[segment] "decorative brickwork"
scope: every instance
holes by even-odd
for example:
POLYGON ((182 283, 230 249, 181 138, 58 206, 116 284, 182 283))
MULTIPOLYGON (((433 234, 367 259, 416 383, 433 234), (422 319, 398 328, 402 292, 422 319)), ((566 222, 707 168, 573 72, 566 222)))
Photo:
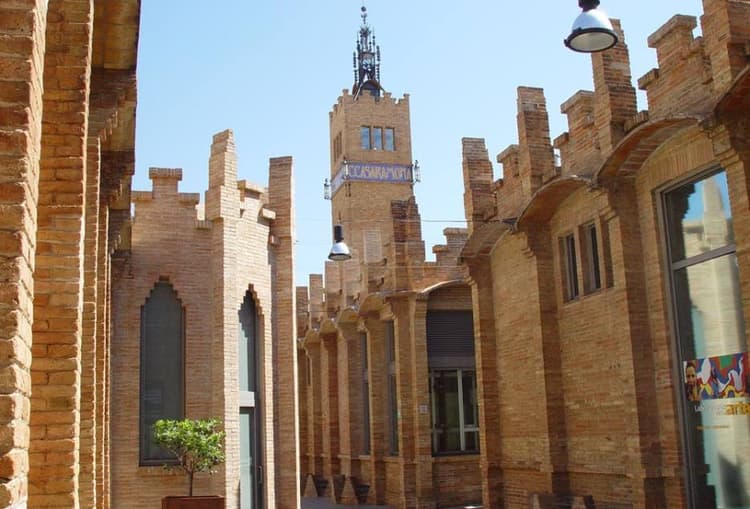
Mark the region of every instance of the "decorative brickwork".
MULTIPOLYGON (((742 289, 746 290, 743 225, 748 221, 747 157, 746 122, 735 120, 747 114, 747 66, 733 57, 746 38, 748 1, 730 0, 704 3, 703 38, 694 38, 695 18, 677 15, 649 38, 649 45, 656 48, 660 67, 638 81, 649 95, 649 111, 636 115, 625 42, 592 57, 595 92, 579 91, 561 107, 568 116, 569 130, 554 141, 561 154, 561 176, 546 177, 547 156, 532 165, 531 175, 543 174, 541 187, 524 187, 521 195, 507 180, 527 173, 525 154, 543 154, 548 128, 541 116, 531 123, 528 111, 539 111, 540 99, 530 101, 529 91, 519 92, 519 143, 501 154, 505 177, 495 188, 496 214, 472 230, 462 254, 472 276, 482 435, 483 507, 540 507, 571 500, 599 507, 680 508, 688 505, 688 481, 682 466, 690 460, 681 441, 695 431, 684 424, 683 413, 695 411, 684 403, 682 358, 675 358, 677 333, 671 321, 673 307, 660 197, 663 190, 712 168, 726 170, 742 289), (572 273, 578 288, 572 299, 565 285, 572 273), (564 238, 572 238, 577 254, 570 255, 564 238), (597 281, 591 284, 592 263, 598 267, 597 281)), ((491 182, 483 165, 464 166, 467 218, 476 219, 476 204, 491 182)), ((720 481, 695 490, 702 498, 696 508, 716 505, 713 493, 723 489, 720 481)), ((717 439, 722 451, 746 447, 747 437, 741 433, 717 439)), ((725 467, 703 465, 720 478, 725 467)), ((748 316, 748 292, 743 290, 742 307, 748 316)), ((737 489, 745 494, 748 481, 745 476, 737 489)), ((703 318, 708 325, 718 318, 707 313, 703 318)), ((746 335, 737 351, 748 351, 746 335)), ((476 142, 464 147, 466 160, 476 142)), ((712 450, 705 445, 706 463, 712 450)))

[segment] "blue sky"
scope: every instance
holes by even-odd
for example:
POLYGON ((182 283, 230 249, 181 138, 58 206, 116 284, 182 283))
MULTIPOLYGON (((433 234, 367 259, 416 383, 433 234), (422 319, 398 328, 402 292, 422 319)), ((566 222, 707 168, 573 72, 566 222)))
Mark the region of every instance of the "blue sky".
MULTIPOLYGON (((296 284, 306 286, 309 273, 321 273, 331 242, 330 202, 323 200, 322 182, 330 174, 328 113, 343 89, 352 87, 352 54, 360 21, 361 0, 224 0, 214 3, 195 0, 143 0, 142 5, 138 73, 138 99, 135 190, 149 190, 148 167, 183 167, 182 192, 204 192, 207 186, 207 164, 212 134, 229 128, 234 131, 239 161, 239 178, 267 186, 268 158, 289 155, 294 158, 296 210, 296 284)), ((410 94, 413 157, 419 160, 423 181, 415 186, 428 258, 433 245, 443 243, 442 229, 461 225, 464 217, 461 153, 461 137, 485 137, 496 178, 503 176, 494 156, 516 141, 516 88, 521 85, 545 88, 552 140, 567 129, 565 117, 558 111, 561 104, 580 89, 593 89, 590 57, 567 50, 562 43, 579 11, 576 0, 514 2, 499 0, 427 1, 366 0, 370 21, 382 53, 381 82, 395 97, 410 94)), ((647 46, 646 38, 675 14, 701 15, 701 0, 602 0, 602 9, 622 22, 630 52, 633 83, 657 64, 655 51, 647 46)), ((645 95, 639 92, 639 109, 646 109, 645 95)))

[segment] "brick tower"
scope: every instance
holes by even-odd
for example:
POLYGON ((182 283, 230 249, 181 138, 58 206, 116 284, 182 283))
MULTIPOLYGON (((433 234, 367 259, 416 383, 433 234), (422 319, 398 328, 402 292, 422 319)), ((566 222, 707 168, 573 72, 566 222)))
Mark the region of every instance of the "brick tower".
POLYGON ((380 262, 385 255, 384 247, 393 237, 391 210, 390 203, 394 200, 407 200, 413 197, 413 175, 408 94, 396 100, 380 84, 380 48, 376 45, 374 33, 367 21, 367 9, 363 6, 354 59, 354 83, 352 93, 345 89, 330 113, 331 163, 330 179, 333 223, 342 225, 347 243, 353 253, 353 262, 380 262))

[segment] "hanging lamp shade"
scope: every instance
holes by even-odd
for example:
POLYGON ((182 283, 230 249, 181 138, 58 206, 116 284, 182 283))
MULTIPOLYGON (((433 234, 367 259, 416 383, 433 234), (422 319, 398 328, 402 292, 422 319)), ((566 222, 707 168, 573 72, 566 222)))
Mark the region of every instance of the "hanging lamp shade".
POLYGON ((334 243, 327 258, 333 261, 345 261, 351 259, 352 256, 348 247, 344 242, 343 235, 343 227, 340 225, 334 225, 334 243))
POLYGON ((571 33, 564 41, 566 46, 574 51, 588 53, 603 51, 612 47, 617 43, 618 37, 611 22, 605 12, 598 8, 600 0, 579 0, 579 6, 584 10, 574 21, 571 33))

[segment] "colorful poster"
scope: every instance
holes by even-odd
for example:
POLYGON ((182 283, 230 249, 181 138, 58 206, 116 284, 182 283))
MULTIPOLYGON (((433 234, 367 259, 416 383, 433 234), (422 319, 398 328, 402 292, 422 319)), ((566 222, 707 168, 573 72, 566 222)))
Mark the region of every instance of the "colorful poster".
POLYGON ((725 399, 750 396, 748 389, 748 382, 750 382, 750 367, 748 352, 690 360, 683 363, 684 384, 686 398, 690 401, 698 401, 714 399, 725 399))

